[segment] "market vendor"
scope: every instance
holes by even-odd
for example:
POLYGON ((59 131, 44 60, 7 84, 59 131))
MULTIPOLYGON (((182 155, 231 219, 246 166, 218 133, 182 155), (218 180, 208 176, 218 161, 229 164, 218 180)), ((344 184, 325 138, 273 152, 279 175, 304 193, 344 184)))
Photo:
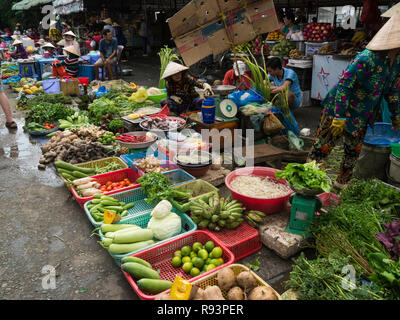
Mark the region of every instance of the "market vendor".
POLYGON ((69 76, 76 77, 78 73, 79 69, 79 58, 80 54, 77 52, 75 47, 73 46, 68 46, 70 47, 65 47, 64 50, 67 54, 68 55, 66 59, 62 61, 61 62, 57 60, 53 62, 53 75, 57 77, 69 76))
POLYGON ((57 55, 56 52, 56 47, 52 44, 48 42, 49 43, 45 43, 41 48, 43 49, 43 55, 47 58, 53 58, 57 55))
POLYGON ((285 38, 289 40, 298 33, 302 32, 301 31, 299 26, 295 24, 295 17, 293 13, 289 11, 286 15, 285 14, 284 21, 285 26, 282 30, 281 32, 285 35, 285 38))
POLYGON ((282 63, 279 57, 273 57, 267 61, 266 65, 269 76, 270 81, 272 81, 271 88, 271 94, 275 95, 285 91, 289 86, 289 106, 292 110, 296 109, 301 105, 302 99, 302 94, 298 77, 294 70, 282 67, 282 63))
POLYGON ((187 71, 188 67, 182 65, 171 61, 167 66, 161 79, 165 79, 168 98, 161 101, 161 107, 168 105, 170 111, 179 116, 180 114, 188 112, 188 111, 201 110, 202 100, 194 88, 204 88, 206 92, 213 94, 211 87, 209 84, 196 81, 192 78, 190 76, 187 71))
POLYGON ((239 90, 249 90, 251 87, 251 81, 249 80, 253 78, 251 73, 247 65, 243 61, 239 60, 237 61, 238 62, 233 64, 233 68, 226 73, 223 81, 223 85, 229 85, 234 86, 239 90))
POLYGON ((64 39, 60 40, 60 41, 56 43, 56 51, 57 55, 64 55, 64 51, 63 50, 65 46, 65 39, 64 39))
POLYGON ((64 33, 63 38, 64 36, 65 42, 64 46, 66 47, 70 46, 74 46, 79 55, 80 55, 80 46, 76 39, 78 37, 71 31, 67 31, 69 32, 64 33))
POLYGON ((12 45, 13 46, 17 49, 12 53, 11 52, 11 57, 14 59, 27 59, 28 57, 28 55, 24 47, 22 42, 19 40, 15 40, 12 45))
POLYGON ((315 160, 322 163, 339 141, 344 136, 344 154, 337 179, 334 186, 339 189, 343 189, 352 177, 352 172, 361 151, 368 125, 373 125, 377 118, 382 99, 385 98, 391 112, 391 119, 394 130, 399 130, 400 124, 400 14, 391 18, 379 31, 369 43, 367 49, 358 54, 350 64, 337 84, 328 94, 322 103, 324 109, 320 121, 316 139, 310 153, 308 161, 315 160))

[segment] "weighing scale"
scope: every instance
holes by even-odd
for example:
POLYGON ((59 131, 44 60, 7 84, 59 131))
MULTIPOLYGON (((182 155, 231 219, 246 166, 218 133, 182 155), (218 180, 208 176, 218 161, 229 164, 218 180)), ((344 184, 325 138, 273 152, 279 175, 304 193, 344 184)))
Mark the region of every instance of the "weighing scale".
POLYGON ((211 97, 215 100, 216 112, 216 120, 223 121, 223 122, 234 121, 239 120, 236 117, 238 110, 237 105, 231 100, 226 97, 237 88, 233 86, 224 85, 220 85, 212 89, 217 94, 211 97))
POLYGON ((289 222, 285 231, 289 233, 297 234, 306 237, 312 237, 312 233, 307 231, 314 218, 316 212, 318 212, 322 207, 322 201, 316 196, 324 191, 320 190, 296 190, 292 188, 296 192, 291 195, 289 201, 292 206, 291 211, 290 218, 289 222))

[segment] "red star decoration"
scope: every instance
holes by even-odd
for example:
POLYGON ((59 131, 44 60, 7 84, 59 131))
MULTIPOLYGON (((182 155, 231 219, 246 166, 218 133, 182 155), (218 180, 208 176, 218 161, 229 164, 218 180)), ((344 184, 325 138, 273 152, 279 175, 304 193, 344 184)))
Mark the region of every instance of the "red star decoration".
POLYGON ((321 68, 321 73, 320 71, 319 75, 327 77, 331 74, 330 73, 326 73, 323 68, 322 66, 321 68))

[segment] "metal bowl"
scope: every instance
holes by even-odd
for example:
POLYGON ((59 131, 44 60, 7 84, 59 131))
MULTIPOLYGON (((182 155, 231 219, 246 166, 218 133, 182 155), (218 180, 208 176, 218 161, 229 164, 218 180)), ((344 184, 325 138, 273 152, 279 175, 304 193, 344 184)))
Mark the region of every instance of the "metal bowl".
MULTIPOLYGON (((158 138, 156 135, 153 135, 153 139, 147 138, 149 139, 145 142, 141 143, 130 143, 124 142, 117 140, 119 144, 123 147, 126 147, 130 149, 141 149, 150 147, 153 143, 155 143, 158 138)), ((137 131, 133 132, 129 132, 125 134, 127 135, 134 136, 142 137, 140 136, 146 136, 147 132, 143 131, 137 131)))
POLYGON ((222 95, 228 95, 236 90, 236 88, 235 86, 227 85, 219 85, 217 86, 212 88, 214 92, 214 93, 222 95))
POLYGON ((176 154, 174 158, 174 162, 178 164, 180 166, 191 168, 200 168, 210 166, 212 163, 212 156, 209 152, 203 151, 193 151, 189 152, 181 152, 176 154), (201 162, 195 163, 189 163, 180 161, 179 158, 181 156, 190 156, 189 155, 198 156, 202 155, 209 158, 209 159, 210 160, 201 162))
POLYGON ((133 69, 123 69, 122 72, 123 75, 126 76, 132 75, 133 71, 133 69))
POLYGON ((165 118, 167 119, 165 120, 181 122, 180 123, 176 128, 169 129, 167 130, 153 129, 147 128, 143 126, 143 122, 149 120, 147 119, 142 120, 139 124, 142 129, 146 131, 163 132, 176 131, 181 128, 186 124, 186 120, 182 118, 178 117, 173 117, 169 116, 165 118))

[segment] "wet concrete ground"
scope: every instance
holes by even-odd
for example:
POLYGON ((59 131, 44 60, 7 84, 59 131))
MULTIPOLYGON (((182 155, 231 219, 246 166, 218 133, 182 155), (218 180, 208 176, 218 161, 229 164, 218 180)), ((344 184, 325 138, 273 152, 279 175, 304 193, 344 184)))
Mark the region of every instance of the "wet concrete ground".
MULTIPOLYGON (((28 134, 23 132, 23 113, 15 110, 14 94, 7 90, 7 94, 11 98, 15 119, 18 124, 18 130, 10 131, 4 127, 4 115, 1 113, 0 131, 0 299, 110 299, 114 300, 138 298, 109 254, 97 243, 98 237, 89 235, 94 229, 80 207, 52 168, 48 168, 44 171, 38 171, 37 166, 41 154, 40 147, 46 140, 30 139, 28 134), (53 266, 56 271, 56 289, 43 289, 42 283, 46 284, 46 266, 53 266)), ((284 291, 281 285, 290 270, 291 261, 283 260, 270 250, 264 247, 260 251, 238 262, 246 263, 260 257, 261 269, 257 273, 281 293, 284 291)), ((133 62, 134 75, 126 79, 144 85, 157 85, 159 68, 155 58, 141 59, 133 62)), ((304 108, 295 113, 296 119, 302 127, 316 128, 320 112, 320 108, 304 108)), ((222 192, 227 192, 225 187, 222 192)))

